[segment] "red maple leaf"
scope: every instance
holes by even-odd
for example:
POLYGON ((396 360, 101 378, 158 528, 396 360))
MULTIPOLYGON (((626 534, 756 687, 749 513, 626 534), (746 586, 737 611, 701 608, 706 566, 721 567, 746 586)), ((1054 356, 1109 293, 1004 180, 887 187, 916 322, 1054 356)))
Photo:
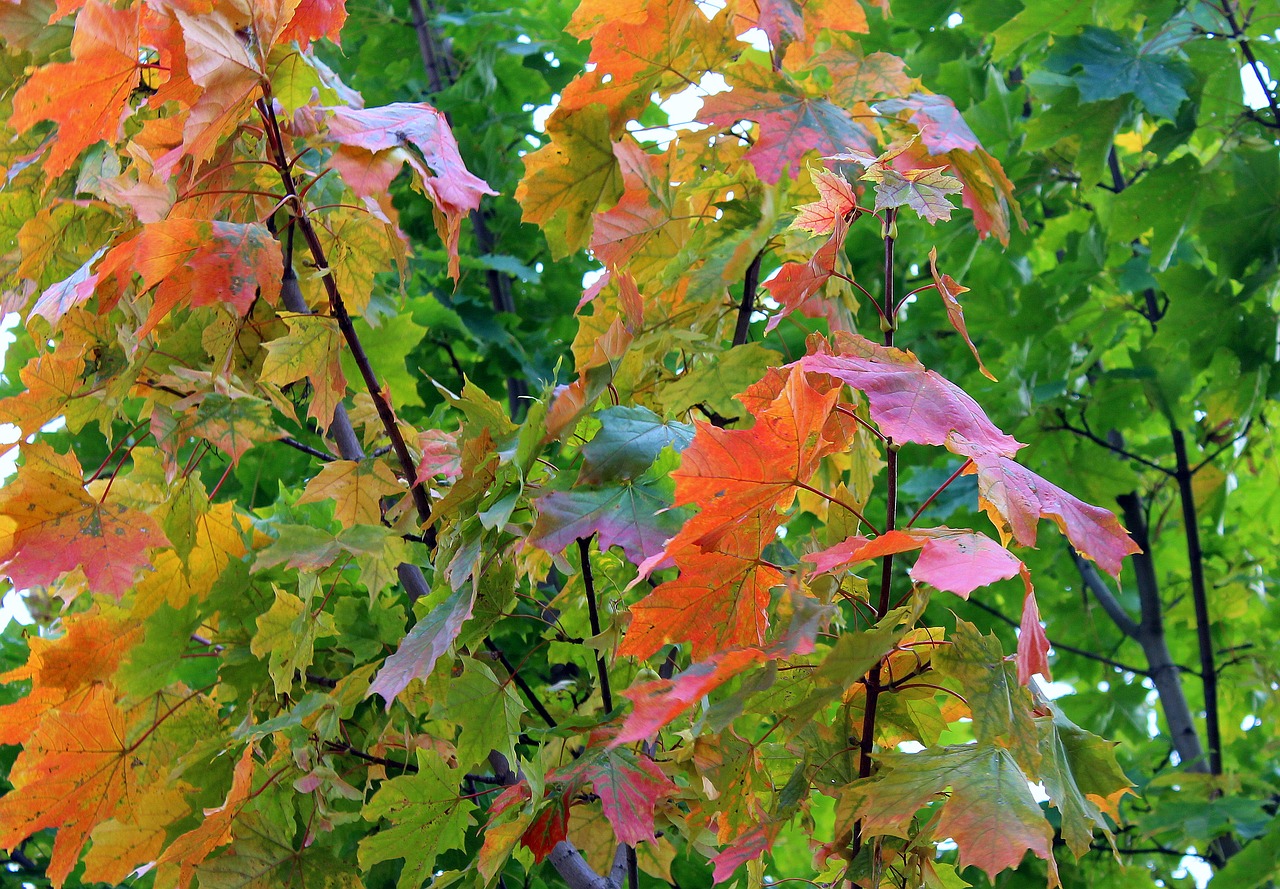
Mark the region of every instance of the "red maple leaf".
POLYGON ((119 598, 133 585, 136 572, 150 564, 145 551, 170 543, 152 516, 119 502, 105 502, 84 491, 79 464, 72 455, 60 456, 48 446, 38 443, 22 448, 26 462, 0 492, 0 515, 7 519, 0 533, 0 564, 15 588, 46 585, 77 566, 83 570, 90 590, 119 598))

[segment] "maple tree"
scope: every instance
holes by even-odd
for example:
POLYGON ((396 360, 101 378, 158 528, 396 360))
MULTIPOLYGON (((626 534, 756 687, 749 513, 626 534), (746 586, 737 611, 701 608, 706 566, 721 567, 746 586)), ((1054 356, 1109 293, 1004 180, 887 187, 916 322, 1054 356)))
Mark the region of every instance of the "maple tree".
MULTIPOLYGON (((1024 159, 996 160, 993 117, 1021 101, 1008 87, 963 83, 920 35, 949 14, 851 3, 661 0, 446 12, 414 0, 395 14, 340 0, 23 0, 2 5, 5 309, 23 317, 0 418, 19 429, 17 471, 0 492, 0 573, 40 611, 47 632, 8 645, 0 739, 11 746, 0 833, 15 865, 55 886, 150 881, 159 886, 407 886, 563 881, 575 889, 793 878, 858 886, 962 886, 988 879, 1095 885, 1077 870, 1134 827, 1122 809, 1138 771, 1044 695, 1052 646, 1078 628, 1058 597, 1064 564, 1149 659, 1137 672, 1099 653, 1090 661, 1153 680, 1185 771, 1142 781, 1148 800, 1193 774, 1210 819, 1188 842, 1238 875, 1264 872, 1279 833, 1227 807, 1197 513, 1196 474, 1244 434, 1251 417, 1238 391, 1155 376, 1153 399, 1170 419, 1176 469, 1163 470, 1146 429, 1105 434, 1053 403, 1067 450, 1097 445, 1176 481, 1192 570, 1209 742, 1206 758, 1164 636, 1146 498, 1090 478, 1090 469, 1019 459, 1026 445, 988 418, 1025 415, 1036 371, 1003 355, 1026 336, 1024 311, 993 310, 993 281, 1013 286, 1020 243, 1040 237, 1042 252, 1117 253, 1165 270, 1184 233, 1147 219, 1129 195, 1171 181, 1223 146, 1163 132, 1151 121, 1178 120, 1193 80, 1172 41, 1226 23, 1215 51, 1253 53, 1233 6, 1177 17, 1139 50, 1083 13, 1034 2, 997 29, 979 3, 960 4, 946 40, 990 61, 1033 65, 1052 96, 1033 136, 1054 153, 1075 153, 1075 191, 1018 193, 1024 159), (1143 618, 1135 622, 1108 582, 1131 556, 1143 618), (667 119, 662 103, 691 89, 705 94, 692 122, 667 119), (1200 411, 1209 431, 1193 468, 1180 422, 1200 411), (1088 246, 1094 200, 1123 250, 1088 246), (1119 498, 1132 540, 1115 516, 1054 483, 1119 498), (982 607, 1018 625, 1017 639, 984 623, 982 607), (554 106, 538 136, 526 116, 544 102, 554 106), (497 83, 519 115, 491 111, 497 83), (486 23, 510 38, 494 56, 486 23), (1112 199, 1092 187, 1105 167, 1112 199)), ((1109 347, 1050 337, 1043 360, 1080 369, 1054 396, 1076 395, 1132 353, 1157 366, 1169 345, 1117 327, 1109 347)), ((1253 294, 1275 267, 1217 254, 1206 229, 1208 260, 1253 294)), ((1106 259, 1147 289, 1143 322, 1167 331, 1147 266, 1106 259)), ((1049 298, 1050 259, 1029 253, 1043 279, 1028 301, 1049 298)), ((1035 454, 1050 433, 1021 422, 1035 454)))

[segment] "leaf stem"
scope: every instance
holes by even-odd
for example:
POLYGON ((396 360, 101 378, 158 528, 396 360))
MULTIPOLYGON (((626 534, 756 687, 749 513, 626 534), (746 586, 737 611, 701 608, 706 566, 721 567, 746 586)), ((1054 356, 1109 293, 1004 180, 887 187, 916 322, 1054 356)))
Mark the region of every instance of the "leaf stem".
POLYGON ((906 527, 912 527, 917 519, 937 497, 961 475, 966 468, 972 464, 972 459, 968 459, 958 468, 918 507, 906 523, 906 527))

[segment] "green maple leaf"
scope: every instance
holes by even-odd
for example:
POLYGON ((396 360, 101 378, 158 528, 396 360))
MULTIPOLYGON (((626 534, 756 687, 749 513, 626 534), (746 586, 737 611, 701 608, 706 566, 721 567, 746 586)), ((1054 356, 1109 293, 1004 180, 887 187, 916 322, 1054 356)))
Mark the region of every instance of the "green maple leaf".
POLYGON ((999 641, 994 634, 983 636, 973 624, 958 619, 956 633, 951 637, 952 645, 941 647, 933 656, 933 666, 958 681, 972 713, 974 733, 979 743, 997 745, 1008 749, 1024 768, 1034 771, 1041 763, 1037 729, 1032 716, 1032 701, 1028 692, 1017 684, 1004 657, 999 641))
POLYGON ((463 674, 449 682, 447 702, 441 716, 461 725, 461 735, 457 743, 458 764, 467 767, 483 762, 492 749, 501 752, 515 762, 513 743, 520 733, 520 716, 526 709, 509 683, 502 683, 489 667, 472 659, 465 659, 463 674))
POLYGON ((1185 63, 1166 52, 1151 52, 1150 44, 1140 46, 1111 31, 1096 27, 1087 27, 1078 35, 1057 41, 1046 67, 1063 74, 1071 74, 1085 103, 1106 100, 1132 93, 1155 115, 1175 120, 1180 105, 1188 98, 1187 89, 1193 79, 1192 71, 1185 63))
POLYGON ((1119 821, 1118 801, 1130 791, 1131 783, 1114 758, 1116 743, 1107 741, 1082 729, 1073 723, 1055 706, 1051 704, 1052 717, 1037 720, 1042 761, 1040 776, 1054 806, 1061 813, 1063 837, 1074 854, 1080 857, 1090 849, 1094 828, 1100 829, 1109 839, 1110 831, 1106 815, 1119 821))
POLYGON ((1030 793, 1027 777, 1007 750, 1000 747, 978 744, 927 749, 914 754, 884 752, 874 755, 881 772, 872 778, 859 780, 845 788, 837 815, 850 814, 849 823, 861 818, 865 835, 905 835, 910 823, 924 805, 951 792, 943 804, 934 835, 951 837, 959 848, 961 866, 978 866, 993 879, 1002 870, 1018 866, 1027 850, 1050 862, 1053 831, 1030 793))
POLYGON ((416 889, 431 880, 436 859, 442 851, 463 847, 467 828, 473 823, 471 813, 477 808, 472 801, 460 797, 459 790, 463 777, 463 769, 450 769, 437 754, 420 749, 416 752, 419 772, 385 781, 364 809, 363 817, 370 821, 385 819, 389 824, 360 842, 358 856, 360 867, 366 871, 377 862, 400 859, 405 862, 397 884, 398 889, 416 889))
POLYGON ((271 608, 256 620, 258 631, 251 641, 250 647, 253 655, 269 657, 269 669, 277 695, 287 694, 292 687, 296 673, 305 669, 313 662, 315 638, 336 635, 337 631, 332 615, 322 611, 312 615, 310 603, 320 583, 314 575, 300 575, 300 588, 305 594, 305 599, 275 587, 275 600, 271 608))
POLYGON ((683 450, 693 439, 694 430, 685 423, 666 423, 646 407, 613 406, 596 415, 601 422, 601 430, 582 448, 583 466, 578 479, 578 484, 600 484, 607 481, 635 478, 649 468, 664 447, 670 446, 677 451, 683 450))

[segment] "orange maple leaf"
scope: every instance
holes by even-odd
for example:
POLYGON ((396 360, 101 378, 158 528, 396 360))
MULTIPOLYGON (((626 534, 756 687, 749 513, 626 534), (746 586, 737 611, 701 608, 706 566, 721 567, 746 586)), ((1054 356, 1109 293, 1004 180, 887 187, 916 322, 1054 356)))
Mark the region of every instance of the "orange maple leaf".
POLYGON ((0 744, 21 744, 32 735, 42 716, 50 710, 60 708, 74 696, 81 695, 96 683, 108 680, 115 674, 122 658, 141 638, 141 627, 104 614, 95 607, 92 611, 67 616, 63 621, 64 634, 56 638, 33 636, 28 639, 29 655, 26 665, 0 675, 0 684, 30 679, 32 685, 28 694, 16 702, 0 707, 0 744))
POLYGON ((199 866, 215 849, 231 841, 232 823, 249 798, 254 767, 252 746, 246 748, 235 768, 232 785, 222 806, 204 811, 205 819, 198 827, 176 838, 166 849, 157 861, 158 874, 156 883, 157 889, 170 889, 174 886, 187 889, 199 866))
POLYGON ((73 61, 46 65, 35 73, 14 95, 11 124, 20 135, 42 120, 52 120, 58 124, 58 138, 51 141, 43 169, 53 179, 65 172, 82 151, 98 141, 117 142, 121 124, 128 111, 130 96, 139 82, 139 7, 117 10, 106 4, 89 0, 77 18, 71 46, 73 61))
POLYGON ((92 828, 112 817, 133 784, 134 759, 126 739, 125 717, 108 685, 94 684, 86 694, 70 701, 66 707, 46 713, 18 756, 8 777, 15 789, 0 800, 0 847, 11 848, 41 829, 58 827, 47 875, 58 888, 72 871, 92 828))

